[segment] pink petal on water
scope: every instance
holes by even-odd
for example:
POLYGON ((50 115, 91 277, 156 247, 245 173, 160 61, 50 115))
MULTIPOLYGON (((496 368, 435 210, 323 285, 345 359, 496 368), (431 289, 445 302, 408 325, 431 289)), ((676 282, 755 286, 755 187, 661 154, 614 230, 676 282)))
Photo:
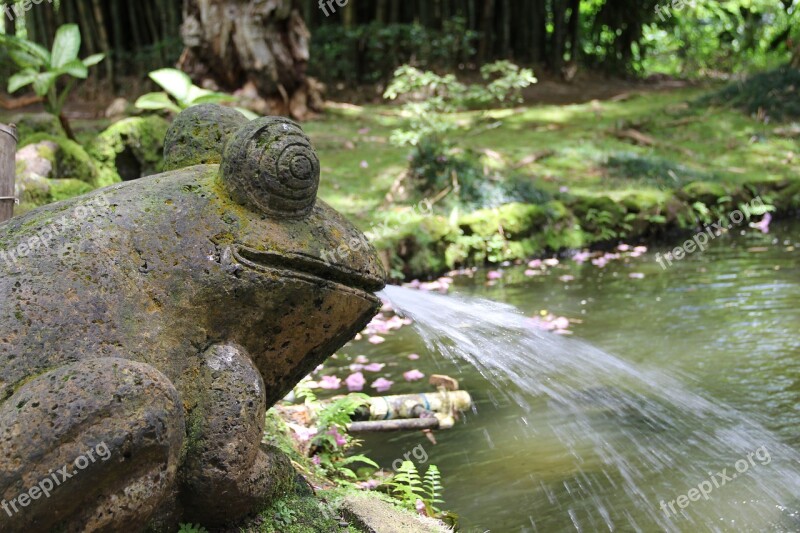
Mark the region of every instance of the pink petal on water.
POLYGON ((385 342, 384 338, 378 335, 373 335, 369 337, 368 342, 376 345, 385 342))
POLYGON ((363 370, 364 366, 363 364, 355 363, 349 365, 349 368, 351 372, 356 372, 362 370, 363 370))
POLYGON ((364 370, 372 372, 378 372, 382 370, 385 366, 385 364, 381 363, 372 363, 363 367, 364 370))
POLYGON ((534 259, 529 262, 528 265, 531 268, 538 268, 542 266, 542 261, 539 259, 534 259))
POLYGON ((617 250, 624 252, 628 251, 631 249, 630 245, 624 243, 617 246, 617 250))
POLYGON ((379 392, 384 392, 389 390, 394 383, 395 382, 387 380, 381 377, 374 381, 371 385, 371 387, 376 389, 379 392))
POLYGON ((634 251, 640 254, 647 252, 647 247, 645 246, 636 246, 635 248, 634 246, 634 251))
POLYGON ((355 372, 346 378, 345 382, 347 386, 349 391, 361 391, 366 383, 366 380, 361 372, 355 372))
POLYGON ((574 276, 570 275, 563 275, 558 278, 560 281, 565 282, 573 281, 575 279, 574 276))
POLYGON ((369 166, 368 162, 364 160, 362 160, 360 164, 360 167, 364 169, 368 168, 369 166))
POLYGON ((414 369, 403 373, 403 376, 406 381, 413 381, 421 379, 426 376, 418 370, 414 369))
POLYGON ((556 317, 552 322, 553 327, 556 329, 567 329, 569 326, 569 320, 565 317, 556 317))
POLYGON ((360 364, 366 364, 369 362, 368 358, 364 355, 359 355, 355 358, 354 362, 360 364))
POLYGON ((492 280, 496 280, 502 278, 503 276, 502 272, 492 270, 487 273, 487 279, 492 280))
POLYGON ((414 353, 407 355, 407 358, 411 360, 417 360, 421 357, 418 354, 414 353))
POLYGON ((544 265, 552 267, 555 266, 559 264, 559 260, 555 258, 548 258, 543 261, 544 265))
POLYGON ((645 274, 636 272, 634 272, 629 274, 629 278, 636 279, 641 279, 645 277, 645 274))
POLYGON ((338 389, 341 385, 341 379, 335 376, 330 375, 328 376, 324 376, 320 379, 319 384, 320 388, 327 389, 338 389))

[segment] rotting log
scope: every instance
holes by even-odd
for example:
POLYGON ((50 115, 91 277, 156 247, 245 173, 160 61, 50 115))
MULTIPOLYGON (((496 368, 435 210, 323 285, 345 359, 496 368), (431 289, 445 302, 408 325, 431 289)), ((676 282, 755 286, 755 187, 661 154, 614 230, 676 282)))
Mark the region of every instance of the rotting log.
POLYGON ((13 124, 9 125, 0 124, 0 223, 9 219, 13 216, 14 205, 16 201, 15 194, 15 162, 16 148, 18 140, 16 128, 13 124))

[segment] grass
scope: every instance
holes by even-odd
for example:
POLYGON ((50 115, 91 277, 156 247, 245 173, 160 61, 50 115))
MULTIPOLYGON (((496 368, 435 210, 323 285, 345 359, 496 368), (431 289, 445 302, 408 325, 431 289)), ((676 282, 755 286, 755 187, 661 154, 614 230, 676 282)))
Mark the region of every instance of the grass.
MULTIPOLYGON (((798 141, 772 135, 777 123, 766 124, 735 109, 687 105, 705 93, 700 88, 666 92, 638 94, 619 102, 600 102, 562 106, 534 106, 455 114, 451 120, 474 120, 479 125, 457 139, 458 146, 494 151, 502 166, 517 167, 545 190, 623 191, 633 189, 660 189, 670 186, 675 174, 681 184, 695 179, 739 183, 758 178, 782 179, 796 173, 796 166, 787 162, 788 153, 798 151, 798 141), (646 136, 652 145, 642 146, 618 134, 627 130, 634 130, 646 136), (538 154, 551 154, 526 165, 524 158, 538 154)), ((405 171, 409 149, 392 146, 388 140, 391 130, 404 122, 399 110, 392 106, 344 107, 336 106, 321 118, 304 124, 318 150, 323 169, 321 197, 355 221, 364 230, 393 216, 392 211, 407 209, 402 206, 386 206, 385 197, 395 179, 405 171)))

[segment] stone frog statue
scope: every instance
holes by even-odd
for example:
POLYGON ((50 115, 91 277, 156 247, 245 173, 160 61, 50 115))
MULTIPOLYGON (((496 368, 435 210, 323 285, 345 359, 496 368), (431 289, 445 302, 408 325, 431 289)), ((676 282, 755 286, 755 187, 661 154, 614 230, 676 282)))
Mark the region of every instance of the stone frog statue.
POLYGON ((266 409, 286 394, 299 380, 360 331, 377 311, 380 303, 374 292, 383 288, 385 273, 374 249, 346 219, 316 197, 320 170, 318 158, 300 127, 286 118, 268 117, 249 122, 235 110, 205 104, 182 112, 170 129, 165 144, 166 173, 119 184, 30 212, 0 225, 0 435, 0 531, 113 531, 162 530, 188 519, 210 526, 231 523, 266 504, 297 476, 285 457, 261 443, 266 409))

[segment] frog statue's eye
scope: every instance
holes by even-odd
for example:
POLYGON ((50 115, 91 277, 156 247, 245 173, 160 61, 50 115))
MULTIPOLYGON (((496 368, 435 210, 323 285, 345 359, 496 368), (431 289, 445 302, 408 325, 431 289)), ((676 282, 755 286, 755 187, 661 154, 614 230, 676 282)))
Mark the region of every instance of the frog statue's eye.
POLYGON ((297 124, 285 118, 277 117, 265 117, 250 122, 234 133, 225 148, 221 166, 221 178, 228 192, 237 203, 250 207, 270 216, 288 218, 299 218, 307 216, 313 210, 319 185, 320 165, 316 154, 308 138, 297 124))

